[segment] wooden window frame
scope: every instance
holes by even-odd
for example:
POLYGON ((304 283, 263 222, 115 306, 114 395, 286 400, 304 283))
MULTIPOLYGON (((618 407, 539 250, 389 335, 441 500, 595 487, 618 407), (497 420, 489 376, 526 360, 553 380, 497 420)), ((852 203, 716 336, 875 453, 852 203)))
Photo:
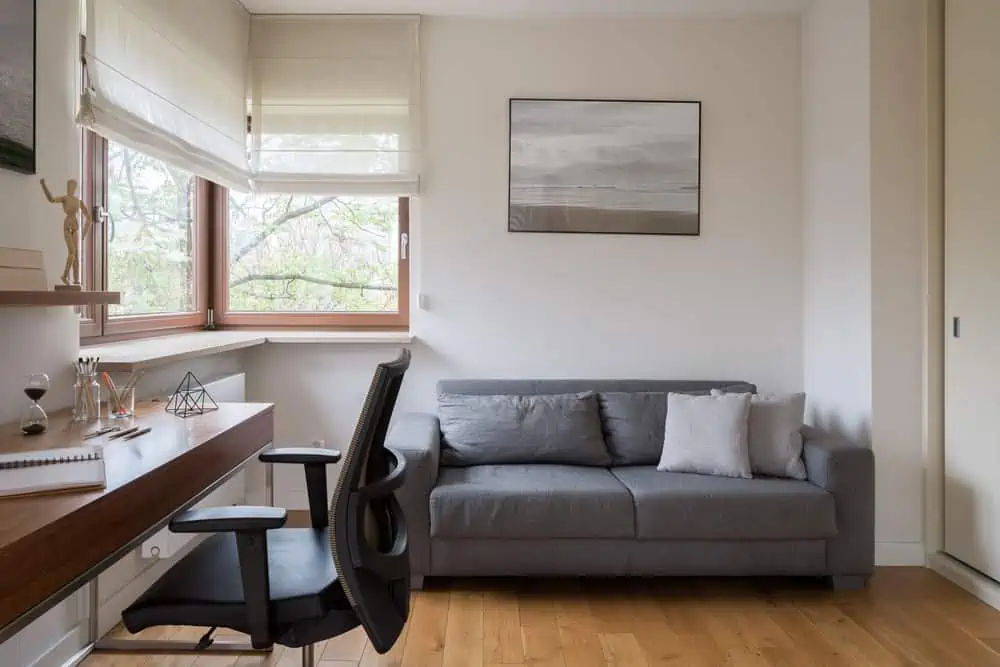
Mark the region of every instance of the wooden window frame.
MULTIPOLYGON (((204 330, 210 321, 218 328, 243 329, 407 330, 409 326, 410 300, 410 198, 398 197, 397 255, 398 259, 398 312, 390 313, 277 312, 273 313, 226 313, 228 301, 229 269, 228 189, 198 177, 195 198, 195 298, 197 310, 192 312, 110 317, 108 306, 94 305, 81 309, 80 336, 84 344, 153 337, 188 331, 204 330)), ((81 191, 86 204, 95 212, 93 232, 84 246, 82 260, 84 289, 106 291, 108 283, 107 251, 108 225, 97 212, 107 211, 108 141, 96 134, 85 130, 83 138, 83 182, 81 191)))
POLYGON ((213 186, 215 190, 214 200, 215 221, 213 242, 213 250, 215 273, 213 280, 213 310, 215 324, 227 329, 253 328, 355 330, 407 330, 409 326, 410 294, 410 198, 398 197, 398 227, 396 240, 398 263, 398 311, 393 313, 278 312, 260 313, 228 312, 229 282, 229 213, 228 190, 219 186, 213 186))
MULTIPOLYGON (((209 262, 211 255, 211 182, 196 178, 194 204, 195 310, 190 312, 116 316, 112 317, 107 306, 98 305, 82 315, 80 332, 82 342, 90 343, 148 337, 203 329, 208 316, 211 269, 209 262)), ((108 290, 107 254, 108 224, 98 212, 107 210, 108 196, 108 141, 93 132, 85 131, 84 146, 84 184, 83 191, 87 204, 95 214, 92 234, 84 249, 84 289, 108 290)))

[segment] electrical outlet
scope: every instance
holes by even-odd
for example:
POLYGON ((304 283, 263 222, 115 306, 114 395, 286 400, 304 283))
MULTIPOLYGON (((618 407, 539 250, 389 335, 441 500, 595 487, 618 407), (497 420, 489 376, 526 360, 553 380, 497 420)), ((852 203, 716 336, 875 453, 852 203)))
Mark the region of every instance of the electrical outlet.
POLYGON ((419 309, 426 311, 430 310, 430 297, 425 294, 418 294, 418 305, 419 309))

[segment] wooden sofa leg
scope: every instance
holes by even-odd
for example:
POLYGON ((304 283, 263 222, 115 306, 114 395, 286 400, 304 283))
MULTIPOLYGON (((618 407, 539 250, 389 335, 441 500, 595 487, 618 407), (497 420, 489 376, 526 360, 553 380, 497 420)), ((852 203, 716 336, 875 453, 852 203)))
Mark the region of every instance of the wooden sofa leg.
POLYGON ((850 591, 864 589, 867 583, 868 577, 862 576, 832 576, 830 579, 833 590, 838 591, 850 591))
POLYGON ((422 590, 424 587, 424 580, 426 578, 422 575, 411 575, 410 586, 411 590, 422 590))

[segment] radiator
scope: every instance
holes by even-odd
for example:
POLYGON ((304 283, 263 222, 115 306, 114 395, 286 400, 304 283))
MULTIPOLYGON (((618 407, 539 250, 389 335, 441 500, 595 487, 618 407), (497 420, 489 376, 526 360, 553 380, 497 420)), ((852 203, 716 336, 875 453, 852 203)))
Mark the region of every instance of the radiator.
MULTIPOLYGON (((198 536, 191 534, 174 534, 167 529, 163 529, 141 544, 140 552, 141 558, 157 560, 171 558, 198 536)), ((244 503, 246 494, 245 475, 241 471, 229 481, 197 503, 197 507, 214 507, 244 503)), ((205 384, 205 388, 217 402, 244 402, 246 398, 246 377, 244 373, 238 373, 205 384)))

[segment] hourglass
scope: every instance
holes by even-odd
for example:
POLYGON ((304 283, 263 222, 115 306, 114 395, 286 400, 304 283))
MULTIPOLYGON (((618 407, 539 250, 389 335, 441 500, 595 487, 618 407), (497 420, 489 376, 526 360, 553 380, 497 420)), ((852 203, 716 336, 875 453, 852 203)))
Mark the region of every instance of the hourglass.
POLYGON ((45 374, 32 374, 29 379, 24 389, 25 395, 32 401, 23 414, 21 422, 21 431, 26 435, 37 435, 46 431, 48 426, 48 419, 47 415, 38 402, 47 392, 50 386, 49 377, 45 374))

